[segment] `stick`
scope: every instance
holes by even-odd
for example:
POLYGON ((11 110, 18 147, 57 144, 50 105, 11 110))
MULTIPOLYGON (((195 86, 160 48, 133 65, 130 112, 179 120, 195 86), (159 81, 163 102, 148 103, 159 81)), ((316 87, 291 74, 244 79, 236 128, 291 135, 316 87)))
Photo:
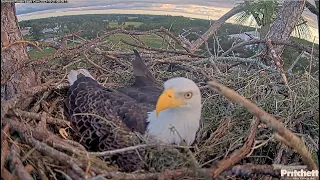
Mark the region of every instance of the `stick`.
POLYGON ((31 45, 35 47, 42 52, 44 51, 36 44, 38 43, 34 43, 30 41, 20 40, 18 41, 16 41, 12 43, 5 47, 3 47, 1 51, 3 52, 12 46, 12 45, 22 43, 26 43, 31 45))
POLYGON ((140 48, 145 49, 151 51, 157 51, 163 53, 172 53, 177 54, 188 55, 194 57, 200 57, 202 58, 206 56, 198 55, 190 53, 180 50, 168 50, 156 48, 146 47, 140 45, 134 44, 130 42, 124 41, 126 40, 121 39, 120 41, 126 44, 131 46, 140 48))
POLYGON ((246 157, 250 152, 253 145, 255 135, 256 135, 257 128, 260 122, 260 120, 255 117, 254 117, 251 123, 250 133, 246 142, 242 148, 236 151, 229 156, 229 157, 218 162, 217 166, 219 167, 212 172, 214 178, 218 177, 222 172, 231 166, 237 163, 242 159, 246 157))
POLYGON ((203 43, 216 33, 216 31, 220 28, 223 23, 234 15, 242 11, 245 7, 244 3, 235 7, 215 21, 213 25, 203 34, 195 41, 191 44, 190 50, 191 52, 195 52, 203 43))
POLYGON ((1 119, 3 119, 9 110, 13 108, 20 102, 30 97, 39 92, 47 90, 51 88, 52 88, 52 84, 54 80, 49 80, 48 82, 32 88, 33 89, 27 90, 25 90, 25 92, 18 94, 13 98, 7 101, 2 101, 1 104, 1 119))
MULTIPOLYGON (((14 109, 13 112, 8 112, 8 115, 17 116, 22 116, 22 117, 34 119, 40 121, 41 119, 41 115, 36 113, 31 112, 23 111, 19 109, 14 109)), ((62 127, 66 127, 70 126, 70 123, 71 122, 60 119, 51 117, 48 116, 46 119, 47 123, 54 125, 60 126, 62 127)))
POLYGON ((285 74, 285 72, 281 64, 281 60, 278 54, 276 54, 276 52, 273 47, 271 43, 271 40, 268 40, 266 43, 267 45, 270 50, 270 52, 275 62, 275 64, 279 72, 282 77, 284 82, 287 86, 290 89, 287 78, 285 74))
POLYGON ((8 152, 8 145, 7 136, 9 133, 9 126, 8 124, 6 125, 5 126, 1 132, 1 173, 3 173, 4 169, 4 164, 5 166, 6 159, 8 152))
POLYGON ((20 149, 16 144, 12 144, 11 149, 11 164, 14 172, 19 178, 20 179, 29 180, 33 180, 33 179, 30 175, 26 170, 23 165, 20 159, 20 149))
POLYGON ((311 155, 303 142, 298 137, 285 127, 284 127, 282 123, 281 123, 271 115, 266 112, 251 102, 250 101, 233 90, 219 83, 214 81, 211 81, 207 83, 217 91, 217 92, 226 97, 230 100, 238 104, 239 104, 245 108, 252 114, 258 117, 261 121, 265 123, 275 131, 283 138, 286 140, 286 144, 291 147, 298 152, 301 156, 303 161, 307 166, 309 170, 315 170, 318 168, 317 167, 313 160, 311 155))

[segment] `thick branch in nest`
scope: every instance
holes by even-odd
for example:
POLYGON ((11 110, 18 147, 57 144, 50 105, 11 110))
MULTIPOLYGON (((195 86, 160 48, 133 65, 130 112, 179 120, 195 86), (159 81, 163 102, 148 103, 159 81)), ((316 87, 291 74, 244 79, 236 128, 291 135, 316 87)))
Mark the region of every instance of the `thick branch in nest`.
POLYGON ((31 137, 31 135, 29 135, 30 128, 32 132, 32 129, 29 127, 23 127, 28 125, 18 125, 20 124, 11 119, 3 119, 3 123, 6 124, 10 124, 12 123, 16 126, 11 126, 13 127, 12 129, 18 132, 25 142, 33 147, 40 152, 53 158, 57 160, 63 164, 67 165, 73 169, 76 172, 83 177, 84 177, 85 172, 77 165, 80 165, 80 167, 82 163, 76 160, 70 156, 51 147, 46 144, 46 143, 36 140, 33 136, 36 136, 34 129, 31 137))
MULTIPOLYGON (((41 114, 39 114, 31 112, 23 111, 19 109, 15 109, 11 112, 8 112, 9 115, 14 116, 20 117, 21 116, 27 118, 35 119, 40 121, 41 119, 41 114)), ((46 121, 50 124, 58 126, 65 127, 70 126, 70 123, 71 122, 60 119, 51 117, 46 117, 46 121)))
MULTIPOLYGON (((83 155, 87 152, 83 152, 83 150, 79 150, 75 147, 74 147, 70 144, 64 141, 56 135, 46 130, 43 126, 38 128, 33 128, 26 124, 19 123, 18 121, 11 119, 4 118, 3 121, 4 124, 10 124, 11 128, 12 129, 20 133, 20 134, 24 134, 27 133, 26 136, 31 133, 33 138, 34 138, 43 142, 45 142, 55 148, 61 149, 79 155, 83 155)), ((37 125, 42 125, 41 123, 37 125)))
POLYGON ((15 108, 19 102, 21 102, 39 92, 41 92, 49 89, 52 88, 53 82, 55 80, 51 80, 39 86, 34 87, 31 89, 27 90, 26 89, 24 93, 17 94, 14 98, 10 99, 11 100, 1 102, 1 119, 3 119, 10 109, 15 108))

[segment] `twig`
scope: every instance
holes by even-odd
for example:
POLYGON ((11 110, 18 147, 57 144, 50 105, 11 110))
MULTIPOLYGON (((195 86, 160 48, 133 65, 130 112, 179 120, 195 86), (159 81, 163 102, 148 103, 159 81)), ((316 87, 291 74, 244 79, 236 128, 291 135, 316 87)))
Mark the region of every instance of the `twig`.
POLYGON ((140 45, 134 44, 130 42, 124 41, 126 40, 121 39, 120 41, 126 44, 131 46, 140 48, 145 49, 151 51, 156 51, 164 53, 164 52, 169 53, 179 54, 192 56, 193 57, 198 57, 202 58, 206 56, 198 55, 190 53, 180 50, 168 50, 156 48, 146 47, 140 45))
POLYGON ((42 163, 42 159, 37 159, 37 168, 38 166, 37 170, 39 175, 41 179, 42 180, 48 180, 48 178, 45 173, 44 170, 45 168, 43 164, 42 163))
POLYGON ((164 46, 164 42, 168 43, 167 44, 166 50, 170 49, 168 48, 170 47, 175 50, 176 50, 175 45, 176 44, 172 44, 171 41, 170 41, 165 37, 167 36, 164 36, 159 33, 155 33, 156 35, 163 39, 162 46, 163 47, 164 46))
POLYGON ((83 61, 83 59, 79 59, 75 61, 73 61, 70 63, 64 66, 62 69, 66 69, 70 66, 81 61, 83 61))
POLYGON ((221 72, 218 67, 215 61, 215 59, 209 48, 208 43, 207 41, 203 41, 205 42, 205 46, 207 51, 209 54, 210 55, 209 60, 213 65, 213 66, 219 75, 221 72))
POLYGON ((190 50, 191 52, 195 52, 203 43, 216 33, 216 32, 224 22, 234 15, 242 11, 245 7, 245 5, 243 4, 241 4, 235 7, 215 21, 213 25, 203 34, 195 41, 191 44, 190 50))
POLYGON ((86 176, 85 175, 84 171, 77 165, 83 166, 82 164, 66 154, 59 151, 51 147, 46 144, 35 139, 34 138, 23 133, 20 133, 20 134, 28 144, 35 147, 38 151, 46 155, 48 155, 57 160, 63 164, 67 165, 72 168, 72 170, 79 174, 82 177, 86 176))
POLYGON ((20 179, 30 180, 34 180, 33 179, 30 175, 26 170, 23 165, 20 159, 20 151, 19 147, 15 144, 12 144, 11 149, 11 165, 14 172, 20 179))
MULTIPOLYGON (((74 36, 78 36, 82 31, 83 33, 83 30, 78 30, 80 31, 75 32, 65 35, 64 36, 57 39, 57 41, 61 40, 62 39, 74 36)), ((82 38, 81 36, 80 40, 82 38)))
POLYGON ((163 27, 161 27, 160 30, 162 32, 171 38, 177 43, 181 45, 188 53, 191 53, 190 48, 189 50, 190 46, 189 46, 181 41, 181 40, 174 35, 169 31, 163 27))
MULTIPOLYGON (((262 68, 271 72, 277 72, 276 69, 273 68, 265 65, 260 61, 257 59, 248 58, 232 57, 218 57, 214 60, 219 61, 224 61, 235 62, 250 63, 254 63, 261 67, 262 68)), ((209 62, 211 61, 207 58, 199 61, 192 62, 190 63, 196 65, 209 62)))
POLYGON ((166 58, 158 60, 159 61, 165 62, 166 61, 181 61, 190 62, 190 63, 195 61, 195 62, 200 60, 200 58, 194 57, 190 57, 187 55, 182 55, 180 56, 173 56, 166 58))
POLYGON ((2 48, 1 52, 2 50, 2 52, 6 50, 12 46, 12 45, 22 43, 26 43, 31 45, 35 47, 42 52, 44 51, 35 43, 28 41, 22 40, 18 40, 20 41, 16 41, 12 43, 11 43, 7 46, 2 48))
POLYGON ((31 89, 26 89, 25 92, 18 94, 13 98, 7 101, 2 101, 1 104, 1 119, 3 119, 9 110, 13 108, 18 104, 16 103, 23 101, 29 97, 30 97, 39 92, 47 90, 53 87, 52 84, 54 80, 49 80, 48 82, 38 86, 34 87, 31 89))
POLYGON ((140 39, 139 36, 129 34, 130 37, 137 43, 139 43, 144 46, 147 46, 145 42, 140 39))
POLYGON ((238 94, 238 93, 231 89, 217 82, 211 81, 207 83, 212 87, 216 89, 220 94, 226 97, 230 100, 238 104, 239 104, 245 108, 252 114, 256 116, 262 121, 265 123, 275 131, 283 138, 286 140, 286 144, 291 147, 295 150, 301 155, 303 162, 307 165, 309 170, 315 170, 318 168, 317 167, 313 160, 311 155, 303 142, 295 135, 276 119, 272 116, 254 104, 244 97, 238 94))
MULTIPOLYGON (((133 180, 139 180, 162 179, 166 179, 170 180, 185 176, 196 177, 200 175, 204 176, 203 180, 204 179, 208 179, 212 177, 212 173, 216 168, 204 169, 205 168, 197 169, 190 169, 184 168, 182 169, 170 170, 166 170, 160 173, 136 173, 110 172, 103 172, 99 175, 90 179, 91 180, 95 180, 100 179, 103 177, 110 179, 133 180)), ((280 169, 276 168, 278 166, 270 165, 244 164, 246 165, 238 165, 224 172, 223 175, 248 175, 259 174, 270 175, 276 177, 280 177, 280 169)))
POLYGON ((311 82, 310 84, 310 79, 312 67, 313 54, 314 48, 314 46, 315 42, 314 44, 315 38, 314 36, 312 47, 312 50, 310 56, 309 68, 309 72, 308 83, 309 81, 308 86, 308 95, 310 92, 310 86, 311 82))
POLYGON ((79 176, 75 176, 72 178, 68 175, 62 171, 57 169, 53 169, 57 172, 58 172, 63 175, 66 179, 67 180, 80 179, 80 177, 79 176))
POLYGON ((95 39, 90 41, 86 41, 86 43, 70 47, 61 48, 58 50, 53 54, 52 55, 41 58, 33 59, 35 60, 30 61, 30 63, 36 65, 43 64, 53 59, 60 58, 66 58, 71 59, 75 58, 88 51, 89 51, 91 46, 104 39, 104 38, 113 34, 119 33, 122 32, 118 29, 110 31, 109 31, 105 33, 101 36, 95 39))
MULTIPOLYGON (((14 109, 12 112, 8 112, 8 115, 15 116, 22 116, 22 117, 34 119, 40 121, 41 119, 41 115, 36 113, 31 112, 23 111, 19 109, 14 109)), ((71 122, 60 119, 47 116, 46 119, 47 123, 63 127, 67 127, 70 126, 70 123, 71 122)))
POLYGON ((257 128, 260 122, 260 120, 255 117, 254 117, 251 123, 250 133, 246 142, 242 148, 232 153, 229 157, 218 162, 217 167, 212 173, 213 173, 213 177, 215 178, 221 174, 226 169, 240 161, 242 159, 246 157, 246 155, 250 153, 254 140, 254 138, 256 134, 257 128))
POLYGON ((91 64, 97 68, 100 69, 105 72, 108 73, 109 71, 103 68, 95 63, 89 59, 87 55, 85 53, 83 54, 86 60, 91 64))
POLYGON ((291 65, 288 69, 287 72, 290 73, 291 73, 293 69, 296 64, 300 59, 301 57, 304 53, 305 52, 301 52, 299 55, 291 65))
POLYGON ((13 128, 10 128, 16 131, 20 134, 29 133, 27 134, 31 133, 33 138, 37 139, 43 142, 47 143, 52 146, 52 147, 57 148, 71 152, 80 156, 85 154, 86 153, 73 147, 69 144, 61 140, 59 137, 52 133, 42 128, 38 128, 36 129, 31 127, 27 124, 20 123, 13 119, 10 119, 4 118, 3 121, 4 124, 11 124, 9 125, 13 128))
POLYGON ((236 175, 241 176, 246 175, 259 174, 270 175, 274 177, 280 178, 280 171, 279 169, 275 169, 273 165, 260 165, 252 164, 249 164, 245 165, 238 165, 234 166, 229 170, 226 171, 221 174, 225 175, 229 175, 227 176, 236 175))
POLYGON ((4 164, 5 166, 6 159, 8 152, 8 145, 7 136, 9 133, 9 124, 8 124, 2 129, 1 134, 1 173, 3 173, 4 169, 4 164))
POLYGON ((279 56, 279 55, 276 54, 276 52, 273 47, 271 43, 271 40, 268 40, 266 43, 274 60, 275 62, 275 64, 278 70, 282 77, 284 82, 287 86, 290 89, 287 78, 285 74, 284 70, 281 64, 281 60, 279 56))
POLYGON ((5 168, 4 167, 2 174, 1 172, 1 177, 5 180, 18 180, 18 177, 13 175, 5 168))
POLYGON ((124 67, 127 67, 127 65, 118 60, 117 57, 115 57, 107 53, 109 52, 105 51, 101 51, 99 48, 95 48, 95 52, 98 54, 103 55, 108 58, 113 60, 120 65, 124 67))
POLYGON ((273 162, 274 164, 278 164, 281 163, 281 160, 283 152, 286 147, 285 145, 281 144, 280 143, 280 148, 277 153, 276 157, 273 162))
POLYGON ((143 148, 157 146, 161 144, 141 144, 143 145, 139 145, 127 147, 119 149, 112 150, 108 151, 100 152, 92 152, 88 153, 89 155, 100 156, 105 156, 117 154, 129 151, 131 151, 143 148))
POLYGON ((78 35, 78 32, 77 34, 73 34, 74 36, 86 42, 87 40, 84 38, 78 35))

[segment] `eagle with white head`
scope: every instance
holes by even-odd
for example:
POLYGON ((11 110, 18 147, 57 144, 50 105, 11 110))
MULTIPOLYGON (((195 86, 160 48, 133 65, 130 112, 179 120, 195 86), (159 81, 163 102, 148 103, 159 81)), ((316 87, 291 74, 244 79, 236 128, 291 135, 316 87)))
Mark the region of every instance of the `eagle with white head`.
MULTIPOLYGON (((199 88, 192 80, 181 77, 173 78, 166 81, 163 88, 157 84, 154 78, 142 60, 138 52, 134 50, 135 58, 132 62, 135 79, 134 83, 130 86, 117 91, 100 85, 98 83, 87 70, 83 69, 75 70, 71 70, 68 75, 68 80, 70 84, 66 100, 66 109, 72 125, 77 133, 81 136, 81 140, 90 150, 99 151, 103 151, 127 147, 131 145, 132 133, 135 131, 150 136, 160 142, 171 144, 178 144, 185 142, 190 146, 194 141, 200 124, 201 112, 201 94, 199 88), (122 132, 114 132, 113 124, 121 128, 122 132), (109 121, 112 123, 105 123, 109 121)), ((134 171, 137 167, 137 160, 134 158, 136 151, 121 154, 112 158, 124 171, 134 171)))

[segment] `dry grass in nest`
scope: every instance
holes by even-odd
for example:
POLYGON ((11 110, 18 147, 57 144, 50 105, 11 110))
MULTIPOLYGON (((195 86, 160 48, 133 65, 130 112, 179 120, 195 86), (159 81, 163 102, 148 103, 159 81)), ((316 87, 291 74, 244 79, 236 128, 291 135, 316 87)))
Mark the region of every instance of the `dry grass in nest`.
MULTIPOLYGON (((319 138, 319 85, 317 77, 310 77, 307 73, 289 79, 289 89, 282 81, 280 75, 264 71, 236 69, 231 71, 218 74, 212 72, 212 68, 208 63, 205 67, 201 66, 205 73, 219 82, 233 89, 243 96, 249 99, 267 112, 283 122, 285 126, 295 133, 303 137, 315 161, 318 161, 316 155, 319 138)), ((168 79, 180 76, 192 79, 200 86, 203 98, 203 109, 201 127, 198 133, 197 140, 193 154, 201 167, 210 167, 236 150, 243 146, 249 132, 250 123, 253 116, 242 107, 229 101, 209 88, 205 86, 205 75, 197 69, 187 70, 173 64, 165 63, 155 63, 152 58, 146 58, 147 63, 159 84, 168 79)), ((45 81, 49 79, 60 79, 61 84, 66 84, 66 72, 71 69, 87 68, 101 84, 113 89, 121 88, 130 84, 134 80, 129 59, 134 57, 118 58, 126 67, 92 54, 89 58, 101 68, 95 67, 84 59, 69 66, 70 61, 61 60, 53 66, 42 68, 42 79, 45 81)), ((255 140, 256 149, 239 163, 272 164, 276 158, 279 150, 279 143, 273 139, 273 130, 260 124, 255 140)), ((27 111, 35 113, 45 112, 51 117, 67 120, 64 110, 63 102, 67 88, 55 89, 35 95, 34 100, 27 111)), ((65 176, 63 166, 53 158, 37 153, 29 153, 34 150, 29 146, 21 146, 26 161, 39 169, 36 174, 43 172, 57 178, 65 176), (39 164, 39 157, 47 159, 39 164), (53 173, 53 169, 58 170, 53 173), (53 174, 61 174, 56 176, 53 174)), ((154 150, 153 156, 158 154, 166 160, 151 161, 148 165, 157 167, 149 170, 158 171, 166 168, 173 169, 180 167, 185 167, 187 163, 177 160, 188 159, 186 155, 175 154, 171 156, 170 153, 163 154, 154 150)), ((279 163, 291 164, 301 162, 300 156, 287 148, 286 152, 287 156, 283 156, 279 163)), ((60 127, 53 125, 46 125, 49 131, 61 137, 59 133, 60 127)), ((70 128, 66 128, 69 140, 62 140, 73 142, 79 140, 73 137, 73 132, 70 128)), ((36 127, 37 123, 33 120, 20 118, 21 123, 27 121, 30 126, 36 127)), ((92 166, 101 166, 102 161, 92 159, 92 166)), ((78 144, 73 146, 82 151, 83 146, 78 144)))

